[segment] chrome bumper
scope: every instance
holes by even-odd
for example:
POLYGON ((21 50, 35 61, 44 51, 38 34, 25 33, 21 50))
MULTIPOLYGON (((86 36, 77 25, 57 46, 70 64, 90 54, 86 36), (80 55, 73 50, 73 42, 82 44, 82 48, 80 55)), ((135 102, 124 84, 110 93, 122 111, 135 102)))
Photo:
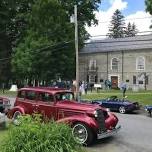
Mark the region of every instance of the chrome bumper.
POLYGON ((120 124, 119 126, 116 126, 113 130, 109 130, 100 134, 97 134, 97 139, 101 139, 104 138, 115 135, 121 128, 120 124))

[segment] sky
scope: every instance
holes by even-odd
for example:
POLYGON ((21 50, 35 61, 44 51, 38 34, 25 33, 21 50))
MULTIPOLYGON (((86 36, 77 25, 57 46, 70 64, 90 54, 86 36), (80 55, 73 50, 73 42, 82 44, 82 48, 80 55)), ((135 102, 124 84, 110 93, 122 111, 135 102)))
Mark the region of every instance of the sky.
MULTIPOLYGON (((150 31, 150 29, 149 27, 152 23, 152 17, 149 13, 145 11, 145 4, 144 0, 102 0, 98 12, 95 12, 96 16, 96 17, 98 20, 98 25, 96 26, 86 27, 87 30, 92 37, 93 35, 92 39, 95 39, 104 38, 105 36, 108 32, 108 28, 110 24, 111 18, 116 9, 119 9, 125 18, 126 25, 129 23, 127 22, 135 23, 140 34, 149 34, 147 33, 141 33, 144 31, 150 31), (104 36, 99 36, 99 35, 103 35, 104 36)), ((151 30, 152 32, 152 29, 151 30)))

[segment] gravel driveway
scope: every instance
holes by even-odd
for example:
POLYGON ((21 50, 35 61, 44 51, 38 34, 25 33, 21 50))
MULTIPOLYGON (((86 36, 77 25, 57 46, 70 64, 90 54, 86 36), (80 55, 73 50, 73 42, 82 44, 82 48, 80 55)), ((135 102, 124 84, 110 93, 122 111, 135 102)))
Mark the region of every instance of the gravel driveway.
POLYGON ((152 118, 147 116, 145 113, 135 114, 120 114, 116 113, 120 121, 119 121, 122 126, 122 128, 120 132, 116 135, 112 137, 98 141, 90 147, 86 148, 89 152, 151 152, 152 150, 152 118))

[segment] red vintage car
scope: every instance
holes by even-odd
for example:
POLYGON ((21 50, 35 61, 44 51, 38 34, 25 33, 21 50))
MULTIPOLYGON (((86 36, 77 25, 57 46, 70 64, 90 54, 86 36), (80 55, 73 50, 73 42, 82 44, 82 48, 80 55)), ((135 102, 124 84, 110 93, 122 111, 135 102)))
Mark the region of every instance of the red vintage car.
POLYGON ((99 139, 107 137, 112 135, 116 133, 121 127, 117 125, 118 121, 118 119, 115 115, 103 108, 98 105, 87 104, 83 103, 78 103, 78 102, 74 100, 74 95, 72 91, 61 89, 56 88, 40 87, 35 88, 31 87, 29 88, 23 88, 19 90, 16 99, 14 106, 8 113, 8 118, 13 119, 14 123, 16 121, 18 116, 21 115, 27 114, 40 113, 44 116, 50 119, 54 118, 53 119, 58 122, 61 122, 69 124, 72 128, 72 132, 79 142, 83 144, 91 144, 94 139, 99 139))

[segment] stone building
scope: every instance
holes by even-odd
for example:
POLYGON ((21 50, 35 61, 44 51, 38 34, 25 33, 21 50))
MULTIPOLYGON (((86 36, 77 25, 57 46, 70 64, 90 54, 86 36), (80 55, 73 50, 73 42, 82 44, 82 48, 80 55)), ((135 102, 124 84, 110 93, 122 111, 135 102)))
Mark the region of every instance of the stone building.
POLYGON ((113 39, 95 40, 93 40, 87 43, 86 44, 79 54, 79 68, 80 80, 83 81, 83 80, 93 84, 95 84, 95 83, 104 85, 105 80, 109 79, 112 83, 112 88, 118 88, 121 82, 124 81, 127 83, 128 87, 133 89, 138 88, 151 90, 152 88, 152 36, 151 34, 149 35, 142 35, 133 37, 113 39))

